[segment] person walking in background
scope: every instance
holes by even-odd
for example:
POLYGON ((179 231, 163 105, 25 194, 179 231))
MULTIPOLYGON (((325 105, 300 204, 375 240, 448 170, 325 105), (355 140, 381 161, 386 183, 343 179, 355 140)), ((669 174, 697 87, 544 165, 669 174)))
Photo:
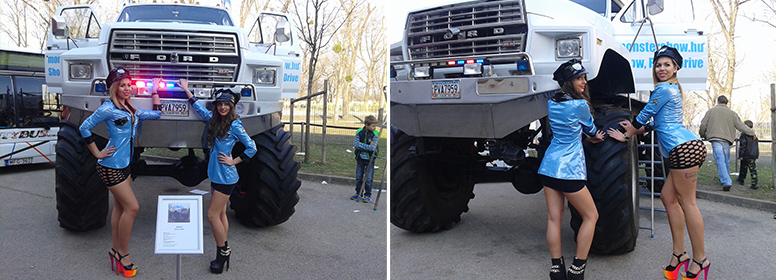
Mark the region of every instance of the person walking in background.
POLYGON ((257 152, 255 143, 246 132, 241 121, 235 111, 235 105, 239 102, 240 96, 226 89, 216 91, 212 110, 207 110, 189 90, 187 79, 180 79, 179 85, 187 94, 189 103, 201 118, 208 123, 207 130, 207 140, 210 150, 207 173, 211 183, 211 189, 212 195, 207 214, 208 221, 210 222, 217 248, 216 257, 210 264, 211 273, 219 274, 223 272, 224 266, 228 272, 231 253, 227 240, 229 226, 226 211, 227 203, 239 179, 239 176, 236 165, 250 160, 257 152), (245 149, 238 157, 232 158, 232 149, 238 141, 244 145, 245 149))
POLYGON ((376 129, 377 125, 377 120, 372 114, 364 118, 364 127, 357 130, 354 140, 353 146, 355 150, 356 170, 356 188, 355 186, 356 195, 351 196, 351 200, 362 199, 363 203, 371 202, 371 192, 373 183, 374 163, 371 159, 377 156, 377 144, 379 140, 379 133, 376 129), (362 185, 364 189, 364 193, 360 197, 362 185))
POLYGON ((717 105, 706 112, 701 122, 699 133, 700 137, 705 140, 711 142, 713 155, 717 167, 719 180, 723 187, 723 191, 729 191, 732 185, 732 180, 730 177, 729 163, 730 157, 730 146, 736 138, 736 129, 747 135, 754 136, 754 130, 743 123, 738 115, 728 107, 728 100, 726 96, 720 95, 717 99, 717 105))
POLYGON ((548 210, 548 219, 546 237, 551 257, 550 280, 583 279, 588 255, 592 241, 599 212, 586 185, 586 165, 582 142, 582 133, 588 135, 587 140, 593 143, 601 143, 605 133, 596 129, 591 111, 586 76, 587 72, 578 59, 572 59, 560 65, 553 74, 553 78, 562 88, 548 102, 548 118, 553 137, 546 151, 538 172, 543 186, 548 210), (577 244, 576 255, 570 269, 566 272, 561 243, 561 223, 563 218, 565 198, 579 213, 583 220, 576 237, 577 244))
POLYGON ((682 90, 677 78, 677 71, 681 69, 683 58, 675 48, 663 46, 654 54, 653 81, 656 86, 647 104, 636 117, 634 122, 624 121, 620 123, 625 132, 613 129, 608 130, 608 136, 623 142, 636 134, 646 133, 648 119, 654 118, 652 126, 656 133, 661 155, 668 159, 669 169, 660 197, 665 207, 672 236, 673 252, 669 265, 663 268, 666 279, 677 279, 683 265, 686 269, 682 279, 697 279, 703 270, 707 280, 710 263, 706 257, 704 239, 704 223, 700 212, 696 204, 696 194, 698 171, 706 157, 706 147, 697 135, 683 126, 682 90), (686 255, 684 243, 684 229, 686 225, 692 248, 692 258, 686 255))
MULTIPOLYGON (((744 182, 747 175, 747 171, 749 171, 751 175, 751 189, 758 189, 757 183, 758 183, 757 173, 755 161, 759 156, 759 150, 757 138, 756 136, 751 136, 741 133, 739 140, 739 150, 738 157, 740 160, 740 169, 737 181, 740 185, 744 185, 744 182)), ((743 123, 753 129, 753 123, 751 120, 747 120, 743 123)))
POLYGON ((162 116, 159 110, 160 100, 157 92, 160 79, 155 77, 152 95, 153 111, 139 109, 131 102, 132 81, 128 71, 120 66, 111 70, 106 80, 106 84, 109 89, 110 97, 90 116, 80 125, 80 132, 88 148, 97 159, 97 173, 113 195, 114 199, 114 208, 111 215, 112 248, 109 253, 111 260, 111 268, 125 277, 134 277, 138 268, 129 258, 129 242, 134 221, 139 209, 139 204, 130 185, 130 177, 131 171, 130 164, 133 153, 133 142, 140 121, 148 119, 158 119, 162 116), (99 150, 94 141, 91 130, 104 121, 106 125, 109 139, 105 149, 99 150))

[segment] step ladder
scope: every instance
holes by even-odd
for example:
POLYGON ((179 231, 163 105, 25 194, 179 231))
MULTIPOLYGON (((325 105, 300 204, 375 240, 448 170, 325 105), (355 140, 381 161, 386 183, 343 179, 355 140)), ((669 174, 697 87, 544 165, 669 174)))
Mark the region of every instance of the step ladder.
POLYGON ((659 192, 656 194, 654 190, 655 182, 665 182, 666 178, 664 177, 667 173, 661 157, 655 159, 655 152, 658 149, 656 141, 655 132, 653 131, 649 133, 650 140, 650 144, 638 144, 638 148, 645 148, 649 153, 649 160, 638 160, 639 169, 645 170, 646 176, 639 176, 639 195, 649 195, 651 200, 651 207, 639 207, 639 209, 649 209, 651 214, 651 223, 649 228, 645 227, 640 227, 640 229, 650 229, 650 238, 654 238, 654 214, 655 210, 665 212, 665 209, 659 208, 655 208, 655 204, 654 200, 655 196, 660 196, 659 192), (642 181, 649 187, 649 191, 642 191, 641 186, 642 181), (657 177, 655 170, 662 169, 663 176, 657 177))

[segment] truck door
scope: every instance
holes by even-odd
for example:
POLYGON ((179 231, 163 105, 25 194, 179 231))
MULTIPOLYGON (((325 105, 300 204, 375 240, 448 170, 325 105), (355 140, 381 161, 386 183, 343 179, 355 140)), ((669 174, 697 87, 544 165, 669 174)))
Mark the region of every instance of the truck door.
POLYGON ((52 90, 61 88, 64 72, 62 66, 61 54, 70 50, 85 47, 94 47, 98 45, 99 36, 101 31, 101 25, 98 20, 91 5, 75 5, 73 6, 61 6, 57 8, 51 23, 51 27, 48 31, 47 38, 47 45, 45 57, 45 61, 46 83, 52 90))
POLYGON ((296 36, 296 31, 287 14, 262 12, 254 22, 248 36, 251 51, 259 51, 274 55, 284 61, 284 66, 281 73, 279 73, 277 78, 281 85, 282 91, 281 98, 296 98, 300 87, 301 65, 301 54, 300 41, 296 36))
POLYGON ((666 0, 648 1, 650 5, 643 5, 644 0, 636 0, 628 4, 626 4, 612 20, 615 31, 615 37, 626 49, 630 49, 631 66, 633 70, 637 91, 648 91, 654 89, 652 77, 653 54, 661 46, 667 44, 677 49, 683 57, 683 64, 678 76, 680 82, 684 90, 706 90, 708 52, 707 39, 695 21, 694 8, 692 0, 666 0), (647 15, 651 17, 658 45, 655 45, 649 20, 645 23, 631 49, 632 43, 641 24, 641 20, 647 15))

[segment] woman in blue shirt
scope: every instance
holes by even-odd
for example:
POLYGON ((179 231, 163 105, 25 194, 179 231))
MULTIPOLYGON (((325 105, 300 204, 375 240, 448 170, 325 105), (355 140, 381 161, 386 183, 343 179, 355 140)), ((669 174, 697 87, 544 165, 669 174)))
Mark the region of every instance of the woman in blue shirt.
POLYGON ((154 86, 152 90, 152 101, 154 105, 154 111, 143 110, 136 107, 131 100, 131 78, 128 71, 120 66, 110 71, 105 83, 109 89, 110 99, 105 101, 93 114, 84 121, 80 127, 80 131, 88 148, 97 159, 97 173, 113 195, 114 199, 114 207, 111 217, 112 242, 113 247, 110 253, 112 270, 115 261, 117 274, 122 271, 125 277, 132 277, 136 274, 137 266, 132 263, 128 256, 129 241, 135 217, 139 210, 139 205, 130 185, 129 176, 131 172, 129 165, 133 154, 133 144, 139 122, 148 119, 158 119, 162 116, 159 110, 160 102, 157 92, 159 79, 154 79, 154 86), (99 150, 94 142, 91 130, 104 121, 110 137, 105 149, 99 150))
POLYGON ((547 203, 548 211, 547 240, 552 260, 550 278, 554 280, 563 279, 584 279, 584 274, 587 256, 591 245, 598 216, 597 210, 589 190, 585 187, 586 175, 585 158, 582 143, 582 133, 587 134, 587 140, 593 143, 603 142, 604 132, 596 130, 591 112, 592 108, 589 103, 589 92, 587 87, 586 72, 579 59, 573 59, 560 65, 553 75, 553 80, 557 81, 562 88, 548 102, 548 115, 552 138, 551 143, 544 155, 539 171, 547 203), (578 232, 576 256, 567 274, 561 248, 561 224, 564 212, 564 202, 566 198, 579 212, 583 220, 578 232))
POLYGON ((678 277, 681 265, 685 267, 686 274, 682 279, 696 279, 703 270, 707 276, 710 263, 706 258, 703 236, 704 232, 704 223, 700 212, 696 204, 696 191, 698 171, 706 156, 706 148, 700 138, 683 126, 682 91, 677 79, 677 71, 682 67, 682 57, 676 49, 668 46, 664 46, 654 53, 653 78, 656 87, 650 97, 650 101, 636 117, 634 122, 624 121, 619 124, 625 129, 625 133, 612 129, 607 134, 620 141, 625 141, 633 135, 645 133, 648 119, 655 118, 650 127, 655 130, 661 155, 668 159, 670 169, 661 193, 661 198, 667 213, 673 241, 673 254, 669 265, 663 268, 665 277, 672 280, 678 277), (692 247, 692 264, 689 264, 690 257, 686 255, 684 247, 684 229, 686 223, 692 247))
POLYGON ((212 110, 207 110, 191 92, 188 88, 188 83, 186 79, 181 79, 179 84, 186 92, 190 103, 199 116, 208 123, 208 131, 207 138, 210 151, 208 166, 208 176, 211 182, 212 196, 208 210, 207 216, 212 228, 217 247, 216 260, 211 262, 210 267, 212 273, 222 273, 225 265, 228 271, 231 249, 227 244, 228 223, 226 212, 227 203, 239 178, 235 165, 250 160, 257 151, 255 143, 246 132, 235 111, 235 105, 239 100, 240 96, 228 90, 217 90, 212 110), (238 140, 245 146, 244 153, 234 159, 231 155, 232 149, 238 140))

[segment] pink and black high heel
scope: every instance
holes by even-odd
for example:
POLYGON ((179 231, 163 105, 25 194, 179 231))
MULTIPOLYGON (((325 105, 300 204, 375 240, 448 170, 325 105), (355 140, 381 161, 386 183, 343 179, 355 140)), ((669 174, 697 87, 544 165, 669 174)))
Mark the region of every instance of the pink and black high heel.
POLYGON ((698 279, 701 272, 704 272, 704 280, 708 280, 708 271, 710 266, 710 262, 704 268, 703 263, 707 262, 707 260, 705 257, 701 262, 695 261, 693 258, 693 262, 699 265, 700 269, 697 273, 693 273, 688 270, 687 271, 682 277, 683 280, 696 280, 698 279))
POLYGON ((680 269, 683 265, 684 267, 685 272, 686 272, 689 266, 689 262, 690 260, 689 256, 686 260, 682 261, 681 258, 682 256, 686 255, 686 251, 678 255, 674 254, 671 255, 676 258, 679 263, 675 266, 670 265, 663 268, 664 272, 664 275, 666 279, 674 280, 678 278, 680 269))
POLYGON ((109 256, 111 261, 111 270, 114 271, 117 269, 118 261, 118 256, 117 258, 118 253, 115 249, 111 248, 111 252, 109 252, 109 256))

